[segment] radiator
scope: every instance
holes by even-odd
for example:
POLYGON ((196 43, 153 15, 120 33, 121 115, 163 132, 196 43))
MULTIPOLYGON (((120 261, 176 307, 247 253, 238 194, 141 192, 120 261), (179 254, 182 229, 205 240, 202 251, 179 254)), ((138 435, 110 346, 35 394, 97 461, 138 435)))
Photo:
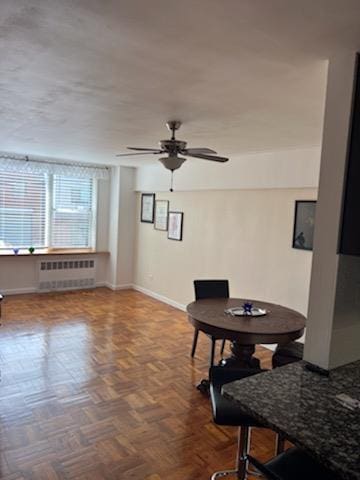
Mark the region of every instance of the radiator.
POLYGON ((96 285, 96 266, 95 259, 83 259, 66 258, 54 261, 41 261, 38 263, 39 277, 39 291, 68 290, 90 288, 94 288, 96 285))

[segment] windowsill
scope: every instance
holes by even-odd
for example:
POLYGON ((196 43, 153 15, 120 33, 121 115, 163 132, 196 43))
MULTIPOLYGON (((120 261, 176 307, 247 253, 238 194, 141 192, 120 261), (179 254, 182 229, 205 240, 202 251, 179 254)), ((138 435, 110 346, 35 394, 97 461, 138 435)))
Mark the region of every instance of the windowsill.
POLYGON ((11 257, 20 257, 24 256, 28 257, 37 256, 60 255, 78 255, 99 254, 109 254, 109 251, 97 251, 93 249, 37 249, 32 254, 25 249, 19 251, 17 255, 10 249, 0 250, 0 256, 11 257))

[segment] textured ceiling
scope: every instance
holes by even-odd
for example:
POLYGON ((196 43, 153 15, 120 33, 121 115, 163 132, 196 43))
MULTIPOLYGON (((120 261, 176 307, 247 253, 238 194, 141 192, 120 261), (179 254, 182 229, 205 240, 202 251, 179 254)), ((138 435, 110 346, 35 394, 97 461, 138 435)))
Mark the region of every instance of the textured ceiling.
MULTIPOLYGON (((340 49, 355 49, 360 43, 360 1, 354 0, 175 0, 2 0, 0 4, 0 150, 100 163, 120 163, 114 156, 128 145, 156 147, 158 139, 169 136, 164 124, 167 119, 181 119, 184 123, 178 137, 187 140, 191 146, 208 146, 225 155, 313 146, 320 144, 326 77, 326 59, 340 49)), ((121 163, 136 165, 139 158, 156 159, 151 156, 122 159, 121 163)))

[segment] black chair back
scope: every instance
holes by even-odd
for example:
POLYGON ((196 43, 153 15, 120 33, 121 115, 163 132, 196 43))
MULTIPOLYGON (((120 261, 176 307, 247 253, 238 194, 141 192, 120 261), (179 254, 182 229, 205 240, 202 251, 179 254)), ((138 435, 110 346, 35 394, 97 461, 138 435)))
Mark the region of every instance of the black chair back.
POLYGON ((195 298, 197 300, 209 298, 229 298, 229 280, 194 280, 195 298))

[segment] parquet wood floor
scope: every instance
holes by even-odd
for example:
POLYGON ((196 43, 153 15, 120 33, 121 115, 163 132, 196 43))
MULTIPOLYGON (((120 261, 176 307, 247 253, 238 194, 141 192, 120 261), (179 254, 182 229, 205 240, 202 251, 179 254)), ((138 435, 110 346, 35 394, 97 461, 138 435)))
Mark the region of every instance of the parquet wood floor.
MULTIPOLYGON (((196 359, 192 361, 189 355, 193 331, 187 320, 186 314, 135 291, 112 292, 106 289, 89 291, 7 297, 0 331, 0 364, 1 372, 0 395, 0 478, 6 480, 113 480, 117 479, 154 480, 206 480, 214 470, 233 466, 236 446, 236 429, 216 427, 212 422, 208 400, 195 389, 196 382, 207 373, 208 339, 200 334, 196 359)), ((262 459, 273 455, 273 434, 262 430, 253 434, 254 453, 262 459)), ((265 367, 269 365, 270 352, 260 348, 257 352, 265 367)))

